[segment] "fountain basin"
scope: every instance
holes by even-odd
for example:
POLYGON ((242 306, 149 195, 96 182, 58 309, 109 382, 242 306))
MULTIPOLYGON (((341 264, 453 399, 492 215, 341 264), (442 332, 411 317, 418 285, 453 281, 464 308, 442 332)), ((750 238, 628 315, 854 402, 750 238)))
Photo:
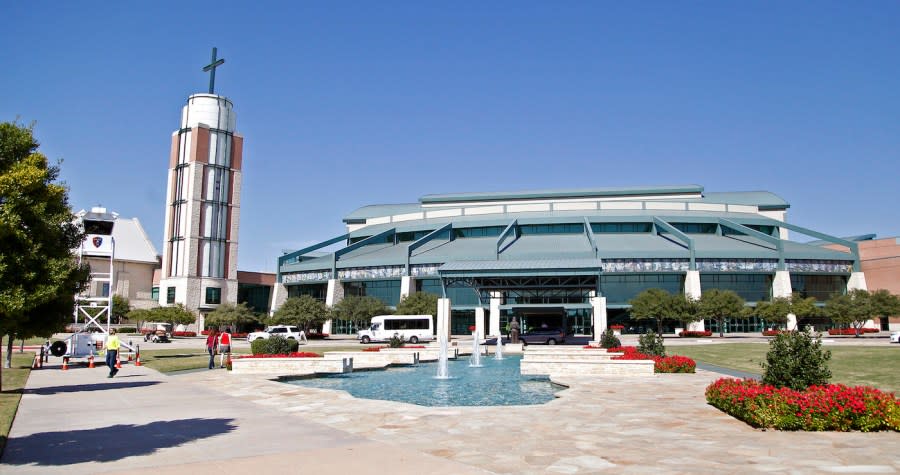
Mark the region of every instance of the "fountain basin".
POLYGON ((493 406, 542 404, 554 400, 555 393, 565 388, 550 382, 549 377, 521 375, 519 365, 521 358, 517 356, 509 356, 502 360, 482 359, 482 367, 470 368, 466 358, 448 362, 450 379, 435 379, 436 364, 424 363, 414 367, 396 367, 381 371, 369 371, 356 373, 329 375, 299 380, 285 381, 285 384, 345 391, 358 398, 396 401, 425 406, 493 406))

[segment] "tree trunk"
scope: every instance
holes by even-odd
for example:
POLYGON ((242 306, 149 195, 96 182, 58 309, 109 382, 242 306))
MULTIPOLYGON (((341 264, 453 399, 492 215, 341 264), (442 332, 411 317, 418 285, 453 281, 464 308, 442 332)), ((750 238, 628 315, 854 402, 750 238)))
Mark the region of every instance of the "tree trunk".
POLYGON ((662 319, 657 319, 658 326, 658 330, 657 334, 660 335, 662 335, 662 319))
POLYGON ((719 333, 720 338, 724 338, 724 319, 718 319, 720 334, 719 333))
POLYGON ((13 347, 13 343, 14 335, 10 334, 7 339, 7 346, 5 358, 3 364, 4 368, 11 368, 11 356, 13 347))
POLYGON ((23 353, 24 353, 24 339, 20 340, 20 354, 23 353))

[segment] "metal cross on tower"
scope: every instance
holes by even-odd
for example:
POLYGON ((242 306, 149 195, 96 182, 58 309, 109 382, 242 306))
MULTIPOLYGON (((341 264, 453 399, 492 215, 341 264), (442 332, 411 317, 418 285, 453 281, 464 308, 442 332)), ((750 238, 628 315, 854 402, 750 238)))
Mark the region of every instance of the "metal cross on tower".
POLYGON ((216 59, 217 52, 217 48, 213 46, 212 50, 212 54, 211 63, 201 69, 205 72, 210 72, 209 94, 214 94, 215 70, 217 67, 222 65, 226 61, 223 59, 216 59))

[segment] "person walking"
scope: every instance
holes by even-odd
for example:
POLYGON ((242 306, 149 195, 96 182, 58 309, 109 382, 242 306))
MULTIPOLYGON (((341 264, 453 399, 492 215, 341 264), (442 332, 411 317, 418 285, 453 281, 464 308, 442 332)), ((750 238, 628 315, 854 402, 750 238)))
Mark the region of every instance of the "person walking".
POLYGON ((231 339, 230 328, 226 327, 224 331, 220 334, 219 341, 220 368, 224 368, 226 360, 226 353, 230 359, 231 347, 231 339))
POLYGON ((113 378, 118 371, 116 364, 118 360, 118 351, 120 347, 120 342, 117 334, 117 330, 113 328, 109 332, 106 343, 106 364, 109 369, 109 373, 108 378, 113 378))
POLYGON ((209 359, 208 369, 214 369, 214 360, 217 348, 218 342, 218 336, 217 329, 214 328, 210 330, 206 343, 207 349, 210 356, 209 359))

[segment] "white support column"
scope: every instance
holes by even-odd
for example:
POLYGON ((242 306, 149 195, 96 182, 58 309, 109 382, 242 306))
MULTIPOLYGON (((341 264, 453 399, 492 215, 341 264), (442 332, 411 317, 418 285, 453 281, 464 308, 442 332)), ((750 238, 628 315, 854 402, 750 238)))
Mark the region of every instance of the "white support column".
MULTIPOLYGON (((342 300, 344 295, 342 283, 337 279, 329 279, 327 284, 326 299, 325 303, 327 307, 332 308, 336 304, 342 300)), ((332 334, 332 320, 328 319, 324 324, 323 322, 322 332, 328 334, 332 334)))
POLYGON ((285 284, 276 282, 273 288, 273 294, 271 298, 270 312, 269 315, 273 315, 276 310, 281 307, 287 298, 288 293, 285 284))
POLYGON ((489 329, 490 335, 500 335, 500 313, 501 295, 498 291, 491 294, 490 303, 489 329))
POLYGON ((450 325, 451 303, 450 299, 446 298, 439 298, 437 306, 437 325, 436 334, 439 338, 440 335, 445 335, 449 342, 450 334, 450 325))
MULTIPOLYGON (((791 298, 792 294, 792 287, 790 278, 790 274, 788 271, 780 270, 775 273, 772 285, 772 294, 773 298, 791 298)), ((789 332, 798 329, 797 319, 795 314, 791 313, 787 315, 787 321, 786 328, 789 332)))
POLYGON ((590 300, 593 312, 593 325, 594 341, 599 342, 602 334, 607 328, 607 301, 606 297, 591 297, 590 300))
POLYGON ((475 310, 475 320, 476 332, 484 337, 486 337, 484 325, 484 319, 485 309, 482 307, 477 307, 475 310))
POLYGON ((847 290, 867 290, 867 284, 864 272, 852 272, 849 279, 847 283, 847 290))
MULTIPOLYGON (((863 272, 852 272, 847 284, 847 291, 856 290, 868 290, 865 275, 863 272)), ((863 328, 879 328, 879 327, 874 320, 868 320, 863 324, 863 328)))
MULTIPOLYGON (((699 300, 702 294, 700 279, 700 274, 698 270, 688 270, 685 276, 684 293, 687 298, 695 301, 699 300)), ((700 321, 690 323, 688 326, 689 331, 705 331, 705 325, 703 320, 698 320, 700 321)))
POLYGON ((402 300, 410 295, 415 292, 415 279, 409 276, 401 276, 400 296, 400 300, 402 300))

